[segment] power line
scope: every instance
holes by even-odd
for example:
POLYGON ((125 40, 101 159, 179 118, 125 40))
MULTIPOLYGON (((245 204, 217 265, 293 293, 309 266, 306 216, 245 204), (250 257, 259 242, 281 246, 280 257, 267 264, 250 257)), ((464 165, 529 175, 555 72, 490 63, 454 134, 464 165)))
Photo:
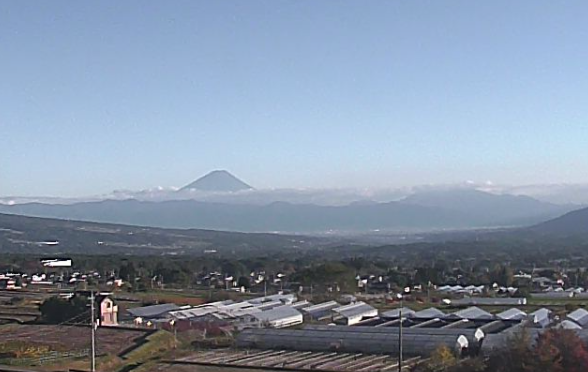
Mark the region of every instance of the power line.
MULTIPOLYGON (((68 319, 56 324, 47 324, 47 326, 56 327, 64 325, 79 325, 85 323, 85 319, 84 321, 76 322, 78 323, 68 324, 68 323, 72 322, 76 319, 80 318, 82 316, 87 316, 89 311, 90 310, 87 310, 82 313, 76 315, 71 318, 68 319)), ((34 336, 38 335, 38 331, 34 331, 24 332, 14 336, 17 338, 27 337, 30 336, 34 336)))

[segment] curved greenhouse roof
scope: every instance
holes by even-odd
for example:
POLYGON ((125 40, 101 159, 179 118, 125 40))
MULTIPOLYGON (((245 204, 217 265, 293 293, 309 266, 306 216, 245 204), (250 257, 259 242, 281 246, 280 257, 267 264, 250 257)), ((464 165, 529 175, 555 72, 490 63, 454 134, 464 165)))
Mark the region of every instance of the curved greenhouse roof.
MULTIPOLYGON (((482 330, 474 328, 468 329, 440 328, 418 328, 406 327, 402 329, 403 335, 419 335, 442 336, 458 336, 462 335, 468 338, 469 344, 475 344, 479 342, 484 338, 485 334, 482 330)), ((332 333, 359 334, 379 334, 398 335, 399 333, 399 327, 381 327, 359 326, 339 326, 312 325, 304 327, 305 330, 324 331, 332 333)))
POLYGON ((488 312, 483 310, 476 306, 472 306, 467 308, 448 315, 449 318, 473 319, 491 319, 495 317, 488 312))
MULTIPOLYGON (((329 351, 377 354, 383 354, 398 355, 398 334, 374 333, 355 333, 333 332, 318 330, 255 329, 247 329, 237 336, 237 346, 242 348, 277 349, 325 352, 329 351)), ((412 355, 416 356, 429 355, 439 347, 443 345, 460 352, 469 347, 468 339, 462 335, 404 334, 403 339, 403 351, 405 355, 412 355)))
POLYGON ((564 320, 555 327, 558 328, 570 330, 581 330, 582 328, 580 325, 573 321, 569 320, 565 319, 567 320, 564 320))
POLYGON ((504 320, 519 320, 523 319, 527 317, 526 313, 516 308, 513 308, 506 310, 497 314, 497 318, 504 320))
POLYGON ((533 320, 533 324, 534 323, 542 327, 544 327, 548 326, 551 322, 550 316, 552 312, 551 311, 551 310, 545 308, 541 308, 529 314, 533 320))
POLYGON ((416 312, 415 311, 407 307, 403 307, 402 309, 397 308, 381 313, 381 317, 388 318, 398 318, 400 315, 400 310, 402 310, 402 314, 403 318, 414 317, 414 316, 416 312))
POLYGON ((567 317, 570 320, 578 324, 581 328, 586 326, 587 324, 588 326, 588 311, 584 309, 580 308, 568 314, 567 317))

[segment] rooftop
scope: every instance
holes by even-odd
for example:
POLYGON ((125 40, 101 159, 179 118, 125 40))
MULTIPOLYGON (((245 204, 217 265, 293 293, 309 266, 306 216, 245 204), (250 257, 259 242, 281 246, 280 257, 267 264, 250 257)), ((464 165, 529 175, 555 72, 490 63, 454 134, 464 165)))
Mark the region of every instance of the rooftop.
POLYGON ((146 318, 150 318, 159 317, 164 315, 169 312, 182 309, 178 305, 174 304, 160 304, 156 305, 133 308, 127 310, 130 314, 136 317, 146 318))
POLYGON ((353 304, 343 306, 333 309, 333 311, 345 317, 351 317, 361 315, 366 313, 370 313, 377 312, 375 308, 369 305, 364 302, 358 302, 353 304))
POLYGON ((259 312, 252 314, 255 318, 263 322, 269 322, 287 318, 298 316, 303 316, 300 312, 294 308, 288 305, 277 307, 270 310, 259 312))
POLYGON ((479 308, 474 306, 458 311, 449 315, 452 317, 456 317, 464 319, 492 319, 494 316, 490 313, 479 308))
POLYGON ((503 320, 519 320, 524 318, 528 315, 526 313, 516 308, 512 308, 507 310, 506 310, 495 315, 500 319, 503 320))
POLYGON ((417 312, 413 315, 417 318, 425 318, 423 319, 432 318, 430 319, 444 317, 446 313, 436 308, 432 307, 417 312))

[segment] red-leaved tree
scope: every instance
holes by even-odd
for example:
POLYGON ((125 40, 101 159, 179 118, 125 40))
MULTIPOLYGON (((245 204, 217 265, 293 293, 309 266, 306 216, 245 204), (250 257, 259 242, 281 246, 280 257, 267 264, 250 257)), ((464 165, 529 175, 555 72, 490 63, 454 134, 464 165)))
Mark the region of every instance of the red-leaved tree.
POLYGON ((588 349, 584 343, 573 330, 557 329, 551 329, 542 334, 539 338, 535 348, 535 352, 538 362, 543 362, 540 367, 542 371, 588 372, 588 349))

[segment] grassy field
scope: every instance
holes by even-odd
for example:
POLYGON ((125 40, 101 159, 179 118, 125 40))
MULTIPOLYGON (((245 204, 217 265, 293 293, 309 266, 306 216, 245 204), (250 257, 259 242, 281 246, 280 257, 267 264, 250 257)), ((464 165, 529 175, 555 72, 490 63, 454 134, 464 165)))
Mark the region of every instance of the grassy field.
POLYGON ((142 292, 138 292, 133 295, 143 303, 175 303, 179 305, 190 305, 195 306, 207 302, 207 298, 203 296, 203 294, 192 291, 153 291, 142 292))
POLYGON ((174 336, 170 333, 166 331, 160 330, 146 337, 146 342, 137 348, 124 355, 123 357, 129 364, 140 363, 149 359, 157 358, 174 347, 174 336))

